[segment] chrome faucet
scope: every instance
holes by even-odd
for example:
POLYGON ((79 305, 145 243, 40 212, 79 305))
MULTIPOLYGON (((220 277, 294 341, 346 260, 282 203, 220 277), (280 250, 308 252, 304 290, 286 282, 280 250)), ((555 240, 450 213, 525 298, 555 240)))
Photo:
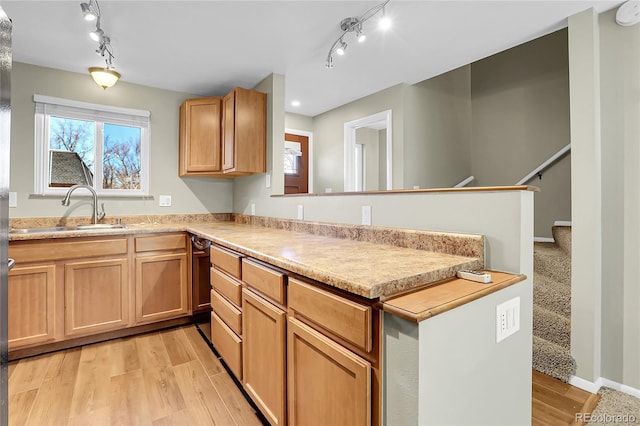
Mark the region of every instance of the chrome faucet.
POLYGON ((76 189, 80 188, 84 188, 88 189, 91 193, 93 197, 93 223, 97 224, 99 220, 105 217, 106 214, 104 210, 104 203, 101 204, 102 210, 99 214, 98 211, 98 197, 96 191, 90 186, 85 185, 81 184, 78 184, 70 187, 62 201, 62 206, 69 206, 70 202, 70 196, 76 189))

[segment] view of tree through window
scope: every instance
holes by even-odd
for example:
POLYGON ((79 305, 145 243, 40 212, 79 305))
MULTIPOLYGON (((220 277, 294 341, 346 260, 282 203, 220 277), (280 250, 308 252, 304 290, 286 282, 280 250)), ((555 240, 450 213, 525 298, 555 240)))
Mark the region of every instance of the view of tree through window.
POLYGON ((114 124, 50 116, 49 127, 49 158, 50 166, 49 187, 69 187, 75 184, 85 184, 94 186, 94 177, 101 178, 95 174, 101 172, 102 189, 140 189, 141 157, 141 128, 114 124), (95 158, 102 158, 102 163, 96 170, 95 158), (102 135, 102 141, 96 140, 102 135))

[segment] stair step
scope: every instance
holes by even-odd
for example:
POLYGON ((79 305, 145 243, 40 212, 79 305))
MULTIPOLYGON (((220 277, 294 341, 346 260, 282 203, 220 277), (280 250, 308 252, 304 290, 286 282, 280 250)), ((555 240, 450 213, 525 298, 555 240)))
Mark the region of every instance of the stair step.
POLYGON ((537 305, 533 306, 533 335, 546 340, 568 350, 570 349, 571 325, 569 319, 537 305))
POLYGON ((570 285, 571 281, 571 259, 561 248, 552 243, 534 243, 534 271, 539 274, 544 275, 564 284, 570 285))
POLYGON ((534 336, 533 339, 533 354, 532 361, 534 369, 540 372, 556 378, 564 382, 568 382, 570 377, 575 374, 576 368, 576 363, 569 351, 557 345, 534 336))
POLYGON ((533 300, 534 304, 538 305, 555 313, 565 317, 570 318, 571 310, 571 286, 565 283, 560 283, 544 275, 534 272, 533 300))
POLYGON ((572 234, 572 226, 552 226, 552 234, 556 244, 566 253, 569 255, 571 254, 572 234))

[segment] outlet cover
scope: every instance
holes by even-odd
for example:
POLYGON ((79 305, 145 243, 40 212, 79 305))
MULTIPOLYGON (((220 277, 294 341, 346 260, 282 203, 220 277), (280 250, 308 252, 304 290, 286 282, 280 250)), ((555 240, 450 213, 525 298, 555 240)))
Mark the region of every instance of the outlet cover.
POLYGON ((250 213, 251 215, 255 215, 256 213, 256 208, 255 203, 252 203, 250 207, 250 213))
POLYGON ((159 198, 159 206, 168 207, 172 205, 172 197, 169 195, 160 195, 159 198))
POLYGON ((520 297, 517 297, 504 302, 496 307, 496 341, 497 343, 512 335, 520 329, 520 297))
POLYGON ((271 186, 271 178, 270 174, 266 174, 266 180, 265 185, 266 183, 266 188, 270 188, 271 186))
POLYGON ((303 220, 304 218, 304 209, 303 205, 298 205, 297 208, 297 219, 299 220, 303 220))
POLYGON ((362 224, 365 225, 371 225, 371 206, 367 205, 363 206, 362 207, 362 224))
POLYGON ((17 192, 9 192, 9 207, 12 208, 16 208, 17 206, 17 192))

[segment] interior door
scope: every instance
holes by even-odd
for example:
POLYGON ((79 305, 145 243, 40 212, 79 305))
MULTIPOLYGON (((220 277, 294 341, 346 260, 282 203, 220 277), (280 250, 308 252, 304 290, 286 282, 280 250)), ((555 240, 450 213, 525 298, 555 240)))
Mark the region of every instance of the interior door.
POLYGON ((305 193, 309 193, 308 186, 309 160, 308 137, 304 136, 285 133, 285 175, 284 184, 285 194, 305 193))

